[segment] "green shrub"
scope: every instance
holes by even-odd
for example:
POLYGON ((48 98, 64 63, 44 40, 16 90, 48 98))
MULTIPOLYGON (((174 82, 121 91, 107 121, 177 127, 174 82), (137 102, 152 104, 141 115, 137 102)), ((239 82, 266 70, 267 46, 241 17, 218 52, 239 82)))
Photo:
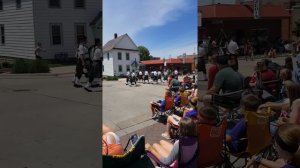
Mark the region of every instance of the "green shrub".
POLYGON ((118 80, 118 77, 116 76, 107 76, 106 79, 108 81, 113 81, 118 80))
POLYGON ((25 73, 29 72, 26 70, 28 70, 28 66, 25 61, 24 59, 18 59, 16 60, 15 60, 12 70, 13 73, 25 73))
POLYGON ((43 60, 31 60, 17 59, 14 64, 12 71, 14 73, 48 73, 50 70, 47 62, 43 60))

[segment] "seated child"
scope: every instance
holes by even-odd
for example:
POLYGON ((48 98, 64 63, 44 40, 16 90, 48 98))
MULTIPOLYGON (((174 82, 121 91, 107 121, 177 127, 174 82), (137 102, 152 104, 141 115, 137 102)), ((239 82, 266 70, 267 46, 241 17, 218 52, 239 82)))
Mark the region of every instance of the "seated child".
POLYGON ((168 110, 169 107, 166 106, 169 105, 169 106, 173 105, 174 97, 172 96, 172 92, 168 89, 166 89, 165 96, 164 100, 159 100, 156 102, 150 102, 150 106, 152 114, 153 117, 156 111, 158 111, 162 112, 166 110, 168 110))
MULTIPOLYGON (((232 129, 228 130, 227 129, 226 138, 227 144, 231 152, 236 153, 244 151, 246 149, 246 145, 245 144, 240 142, 241 137, 242 138, 246 138, 246 124, 245 119, 243 116, 238 122, 232 129)), ((257 96, 251 94, 244 96, 241 100, 241 113, 245 115, 249 112, 253 112, 256 113, 258 109, 258 108, 261 103, 260 99, 257 96)))

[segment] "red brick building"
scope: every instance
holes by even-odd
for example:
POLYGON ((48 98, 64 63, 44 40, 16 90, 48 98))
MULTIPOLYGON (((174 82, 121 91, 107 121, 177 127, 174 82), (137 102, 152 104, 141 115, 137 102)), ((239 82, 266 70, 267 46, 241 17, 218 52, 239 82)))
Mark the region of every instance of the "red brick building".
POLYGON ((270 42, 274 41, 279 38, 286 40, 290 39, 291 36, 290 31, 290 15, 288 11, 284 7, 280 6, 270 5, 262 5, 261 10, 261 15, 260 19, 253 19, 253 9, 252 5, 232 4, 213 4, 215 5, 198 6, 198 12, 201 13, 202 26, 198 28, 198 39, 206 39, 209 35, 212 39, 216 39, 220 38, 222 30, 225 34, 236 37, 236 39, 239 44, 243 44, 245 39, 259 40, 264 39, 270 42))

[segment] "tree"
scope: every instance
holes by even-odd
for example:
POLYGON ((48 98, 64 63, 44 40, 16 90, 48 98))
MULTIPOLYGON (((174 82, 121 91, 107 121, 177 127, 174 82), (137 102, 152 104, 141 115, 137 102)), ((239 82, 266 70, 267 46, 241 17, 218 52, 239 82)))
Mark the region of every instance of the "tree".
POLYGON ((293 33, 298 39, 300 36, 300 21, 299 20, 295 22, 295 26, 296 25, 294 29, 293 28, 293 33))
POLYGON ((148 49, 146 47, 142 46, 138 46, 139 53, 140 57, 140 61, 146 60, 150 60, 150 53, 148 49))

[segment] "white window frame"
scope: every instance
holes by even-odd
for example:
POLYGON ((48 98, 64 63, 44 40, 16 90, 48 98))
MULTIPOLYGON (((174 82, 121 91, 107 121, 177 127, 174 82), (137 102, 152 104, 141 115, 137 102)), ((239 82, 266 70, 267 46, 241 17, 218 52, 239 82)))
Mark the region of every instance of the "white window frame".
POLYGON ((3 0, 0 0, 0 5, 1 3, 0 7, 0 11, 3 11, 3 0))
POLYGON ((53 0, 49 0, 48 3, 49 8, 61 8, 61 0, 56 0, 59 2, 58 6, 51 6, 51 1, 53 0))
POLYGON ((16 0, 16 9, 21 9, 22 7, 22 0, 16 0))
POLYGON ((123 72, 123 66, 122 65, 118 65, 118 72, 123 72), (121 66, 121 71, 120 69, 121 66))
POLYGON ((83 36, 87 37, 86 36, 87 32, 86 34, 87 29, 86 28, 86 24, 84 23, 75 23, 74 25, 75 39, 75 44, 79 44, 79 39, 81 38, 78 38, 77 26, 83 26, 84 28, 84 32, 83 36))
POLYGON ((0 45, 5 45, 5 28, 4 24, 0 24, 0 45))
POLYGON ((122 60, 122 52, 118 52, 117 54, 118 56, 118 60, 122 60), (119 56, 120 53, 120 58, 119 56))
POLYGON ((85 9, 86 5, 86 1, 85 0, 81 0, 83 1, 83 7, 77 7, 76 5, 76 1, 78 0, 74 0, 74 8, 77 9, 85 9))
POLYGON ((62 46, 63 44, 63 24, 61 23, 51 23, 49 24, 50 34, 50 44, 53 46, 62 46), (54 40, 53 42, 52 26, 60 26, 60 39, 61 43, 59 44, 53 44, 54 40))

